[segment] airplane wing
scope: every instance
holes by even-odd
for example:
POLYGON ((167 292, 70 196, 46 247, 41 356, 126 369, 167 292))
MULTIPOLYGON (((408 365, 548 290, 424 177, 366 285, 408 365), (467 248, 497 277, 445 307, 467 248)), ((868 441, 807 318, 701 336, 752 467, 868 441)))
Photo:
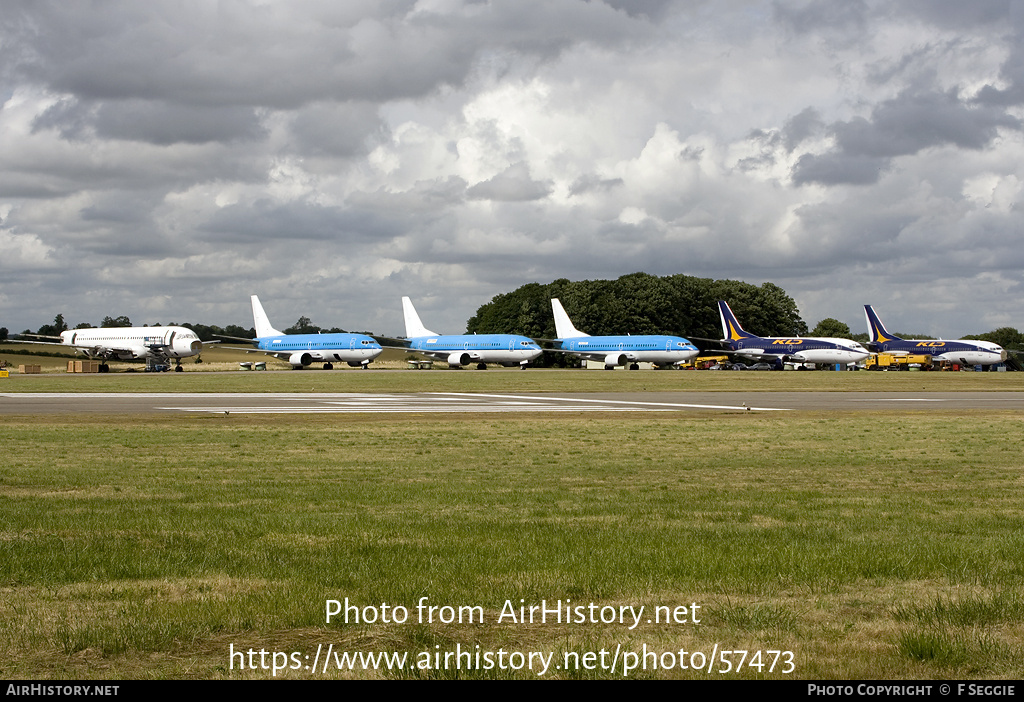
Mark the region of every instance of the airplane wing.
POLYGON ((267 351, 262 350, 255 347, 242 347, 228 346, 218 345, 218 349, 222 349, 243 351, 247 353, 266 353, 270 355, 278 355, 273 352, 267 351))
MULTIPOLYGON (((50 346, 55 346, 67 349, 73 349, 81 352, 92 358, 102 358, 102 359, 127 357, 134 358, 135 354, 134 350, 130 348, 114 348, 103 346, 94 345, 66 344, 59 341, 39 341, 19 338, 13 341, 22 344, 36 344, 50 346)), ((44 337, 42 338, 53 338, 55 337, 44 337)))
POLYGON ((11 342, 21 344, 36 344, 52 346, 68 346, 58 341, 39 341, 26 339, 18 337, 16 338, 12 336, 11 338, 11 342))
MULTIPOLYGON (((443 361, 447 361, 452 351, 434 351, 414 349, 407 347, 400 347, 388 346, 384 348, 397 348, 402 350, 406 350, 412 353, 427 357, 433 360, 443 361)), ((476 360, 479 356, 474 352, 469 352, 472 359, 476 360)))
POLYGON ((543 348, 542 351, 563 353, 573 355, 585 360, 603 362, 610 354, 621 355, 625 355, 627 359, 634 360, 635 358, 632 352, 628 350, 622 351, 607 351, 599 352, 572 350, 557 348, 543 348))
POLYGON ((217 339, 202 342, 205 344, 208 343, 220 343, 221 339, 225 339, 229 340, 233 342, 241 342, 245 343, 248 342, 255 343, 257 339, 246 337, 237 337, 221 334, 219 334, 217 339))
POLYGON ((710 351, 717 353, 729 353, 730 349, 728 342, 720 339, 716 339, 688 336, 686 338, 692 343, 697 346, 701 352, 710 351))
MULTIPOLYGON (((62 337, 58 336, 36 334, 30 333, 25 333, 23 334, 15 334, 11 335, 12 339, 22 340, 22 337, 32 337, 36 339, 45 339, 60 343, 62 342, 62 337)), ((48 343, 46 342, 41 342, 24 340, 25 343, 48 343)))
POLYGON ((411 342, 405 338, 390 337, 367 334, 384 348, 405 350, 410 348, 411 342))
POLYGON ((746 349, 741 351, 737 351, 726 349, 716 350, 713 353, 728 355, 750 360, 754 362, 766 362, 773 363, 784 356, 776 353, 767 353, 757 349, 746 349))

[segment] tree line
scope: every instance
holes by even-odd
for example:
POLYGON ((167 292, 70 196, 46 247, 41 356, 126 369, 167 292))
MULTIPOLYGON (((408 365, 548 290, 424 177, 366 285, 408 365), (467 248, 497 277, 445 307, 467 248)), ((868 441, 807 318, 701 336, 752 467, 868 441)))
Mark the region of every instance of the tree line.
MULTIPOLYGON (((547 284, 531 283, 497 296, 477 309, 476 314, 467 321, 467 333, 516 333, 536 339, 554 339, 556 334, 550 299, 559 298, 577 328, 591 335, 638 334, 666 334, 694 338, 717 339, 721 337, 721 325, 717 301, 726 299, 746 331, 763 336, 821 336, 845 338, 867 342, 867 333, 853 334, 847 324, 833 318, 822 319, 811 331, 800 316, 795 302, 781 287, 769 282, 758 286, 737 280, 701 278, 680 274, 661 277, 639 272, 608 280, 571 281, 563 278, 547 284)), ((220 326, 185 322, 173 323, 190 328, 204 341, 222 337, 255 338, 255 329, 234 325, 220 326)), ((1003 327, 987 333, 962 338, 992 341, 1009 350, 1024 351, 1024 334, 1011 327, 1003 327)), ((340 327, 322 328, 303 315, 295 324, 283 331, 288 334, 345 333, 340 327)), ((69 328, 62 314, 58 314, 52 324, 44 325, 33 333, 55 337, 69 328)), ((130 318, 123 316, 102 318, 101 327, 131 327, 130 318)), ((903 338, 931 338, 925 335, 896 333, 903 338)), ((7 339, 9 330, 0 326, 0 342, 7 339)), ((82 323, 73 328, 90 328, 90 324, 82 323)))
POLYGON ((807 335, 809 329, 799 315, 795 301, 780 287, 770 282, 758 286, 739 281, 699 278, 680 274, 660 277, 644 273, 633 273, 614 280, 593 280, 573 281, 558 279, 549 284, 529 283, 511 292, 499 295, 480 307, 467 324, 468 333, 517 333, 534 338, 554 338, 556 334, 550 299, 559 298, 577 329, 592 335, 639 334, 663 334, 716 339, 722 338, 718 300, 727 300, 746 331, 760 335, 807 335))

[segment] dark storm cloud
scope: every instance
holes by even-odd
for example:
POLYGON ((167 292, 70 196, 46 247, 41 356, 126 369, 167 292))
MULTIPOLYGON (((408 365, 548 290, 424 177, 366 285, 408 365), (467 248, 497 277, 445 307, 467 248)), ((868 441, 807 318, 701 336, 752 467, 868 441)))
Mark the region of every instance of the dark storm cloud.
POLYGON ((399 193, 389 192, 383 189, 372 193, 362 192, 354 192, 347 199, 348 203, 354 207, 400 216, 404 213, 412 217, 420 218, 445 211, 454 206, 461 204, 465 199, 467 184, 465 180, 457 176, 418 181, 407 191, 399 193))
POLYGON ((476 184, 467 190, 467 195, 470 199, 508 201, 523 201, 538 200, 548 196, 551 191, 551 185, 536 181, 531 178, 527 164, 520 162, 509 166, 506 170, 490 179, 476 184))
POLYGON ((974 0, 970 2, 964 2, 960 0, 906 0, 892 5, 892 11, 918 17, 936 26, 948 29, 961 30, 968 27, 991 25, 1006 21, 1020 4, 1012 0, 974 0))
POLYGON ((297 150, 304 156, 333 156, 348 157, 364 154, 377 142, 386 137, 387 127, 380 118, 376 104, 361 102, 357 103, 319 103, 308 106, 296 114, 291 124, 297 150))
POLYGON ((876 183, 889 166, 889 160, 876 157, 835 153, 829 153, 822 155, 805 154, 799 158, 794 169, 793 178, 794 184, 818 183, 824 185, 839 185, 843 184, 866 185, 876 183))
POLYGON ((654 20, 658 20, 663 18, 672 6, 672 0, 604 0, 604 2, 610 6, 627 14, 632 17, 642 17, 654 20))
POLYGON ((887 157, 911 154, 932 146, 950 144, 966 149, 979 150, 988 145, 996 135, 998 127, 1020 129, 1020 120, 1002 111, 985 106, 975 106, 960 99, 956 90, 943 93, 933 92, 922 93, 906 92, 894 99, 882 103, 873 110, 871 120, 857 119, 833 125, 839 147, 846 153, 869 156, 887 157))
POLYGON ((552 3, 539 0, 471 5, 459 12, 444 15, 418 11, 415 2, 249 4, 238 1, 192 6, 185 13, 177 2, 152 1, 141 6, 131 2, 90 4, 54 2, 19 2, 9 4, 1 20, 7 40, 0 47, 0 59, 6 66, 4 74, 87 100, 164 100, 189 105, 264 106, 288 110, 321 99, 378 101, 422 97, 445 85, 461 85, 472 69, 477 54, 505 49, 549 60, 579 41, 614 44, 633 35, 635 23, 623 22, 623 15, 603 3, 552 3))
POLYGON ((62 99, 52 106, 33 121, 33 132, 48 129, 56 130, 67 140, 82 140, 94 138, 139 141, 160 145, 180 143, 194 143, 248 141, 264 137, 267 133, 254 109, 246 107, 216 107, 200 106, 190 107, 162 101, 129 100, 121 101, 109 101, 91 104, 74 99, 62 99))
POLYGON ((787 0, 780 0, 773 5, 776 18, 780 23, 787 26, 800 33, 807 33, 824 30, 860 30, 867 24, 868 4, 862 0, 812 0, 808 2, 794 2, 787 0))
POLYGON ((212 107, 202 106, 188 107, 162 101, 129 100, 125 101, 109 101, 102 104, 96 112, 95 130, 98 137, 103 138, 142 141, 160 145, 179 143, 199 144, 213 142, 252 141, 266 137, 266 131, 254 109, 247 107, 212 107))
POLYGON ((869 119, 858 117, 845 122, 838 122, 829 127, 836 140, 836 150, 825 155, 803 155, 794 169, 793 180, 797 185, 810 182, 864 184, 875 182, 894 157, 914 154, 930 147, 948 145, 971 150, 979 150, 988 146, 996 136, 999 128, 1019 130, 1022 122, 1001 109, 965 102, 955 90, 943 93, 933 92, 906 92, 877 106, 869 119))
POLYGON ((571 195, 579 195, 596 191, 600 192, 609 190, 616 187, 622 186, 624 182, 622 178, 604 179, 598 177, 594 175, 584 175, 576 179, 570 187, 569 191, 571 195))
POLYGON ((57 130, 65 140, 80 140, 93 136, 90 132, 95 120, 95 108, 90 107, 75 99, 62 99, 52 105, 34 119, 32 123, 32 134, 47 130, 57 130))
POLYGON ((785 147, 788 152, 793 152, 800 143, 809 138, 823 132, 824 124, 817 110, 812 107, 808 107, 786 122, 782 130, 782 134, 785 147))
POLYGON ((248 205, 237 204, 223 207, 207 222, 198 227, 199 231, 207 234, 203 240, 237 244, 250 244, 257 245, 270 241, 331 241, 342 243, 385 241, 401 232, 395 221, 385 215, 364 210, 355 210, 306 202, 275 203, 268 200, 260 200, 248 205))

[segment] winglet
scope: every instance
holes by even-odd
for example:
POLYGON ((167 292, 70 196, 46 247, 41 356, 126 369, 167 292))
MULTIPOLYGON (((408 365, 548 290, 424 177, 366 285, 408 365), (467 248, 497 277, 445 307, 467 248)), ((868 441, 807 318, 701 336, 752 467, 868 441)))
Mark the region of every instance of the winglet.
POLYGON ((256 331, 257 338, 273 336, 282 336, 283 332, 273 328, 261 304, 257 295, 252 295, 251 300, 256 331))
POLYGON ((587 337, 589 335, 578 330, 572 325, 571 321, 560 302, 558 298, 552 298, 551 302, 555 320, 557 338, 561 339, 581 337, 587 337))
POLYGON ((752 338, 755 336, 744 331, 728 305, 727 302, 721 300, 718 302, 723 331, 723 340, 728 341, 734 341, 745 338, 752 338))
POLYGON ((429 336, 439 336, 437 333, 429 330, 424 327, 409 297, 402 297, 403 308, 404 314, 407 338, 413 338, 429 336))
POLYGON ((885 343, 891 341, 902 341, 903 339, 892 334, 887 331, 870 305, 864 305, 870 343, 885 343))

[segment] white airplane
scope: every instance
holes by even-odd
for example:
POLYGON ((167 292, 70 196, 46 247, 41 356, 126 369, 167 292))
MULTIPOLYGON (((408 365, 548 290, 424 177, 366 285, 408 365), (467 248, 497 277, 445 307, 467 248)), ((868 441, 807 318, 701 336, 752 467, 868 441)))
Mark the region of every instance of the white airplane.
POLYGON ((589 360, 603 362, 606 369, 613 369, 616 365, 629 366, 632 370, 639 369, 638 362, 649 362, 659 365, 668 366, 682 364, 696 357, 700 351, 688 339, 676 336, 658 335, 631 335, 591 336, 576 329, 558 299, 553 297, 551 303, 555 321, 557 338, 553 342, 558 345, 552 351, 568 353, 589 360))
POLYGON ((494 363, 509 367, 519 366, 525 370, 527 363, 542 353, 540 346, 533 340, 520 335, 496 334, 440 335, 424 327, 409 297, 402 297, 407 339, 403 341, 403 347, 433 359, 445 361, 453 368, 460 368, 475 362, 478 369, 485 369, 487 363, 494 363))
POLYGON ((155 326, 151 327, 121 327, 76 329, 62 332, 59 337, 40 335, 21 335, 50 339, 50 341, 39 341, 21 340, 26 343, 69 346, 91 358, 104 360, 99 368, 100 372, 109 372, 108 360, 146 360, 148 370, 167 370, 171 359, 176 359, 175 371, 183 371, 179 359, 200 354, 203 344, 194 331, 180 326, 155 326))

